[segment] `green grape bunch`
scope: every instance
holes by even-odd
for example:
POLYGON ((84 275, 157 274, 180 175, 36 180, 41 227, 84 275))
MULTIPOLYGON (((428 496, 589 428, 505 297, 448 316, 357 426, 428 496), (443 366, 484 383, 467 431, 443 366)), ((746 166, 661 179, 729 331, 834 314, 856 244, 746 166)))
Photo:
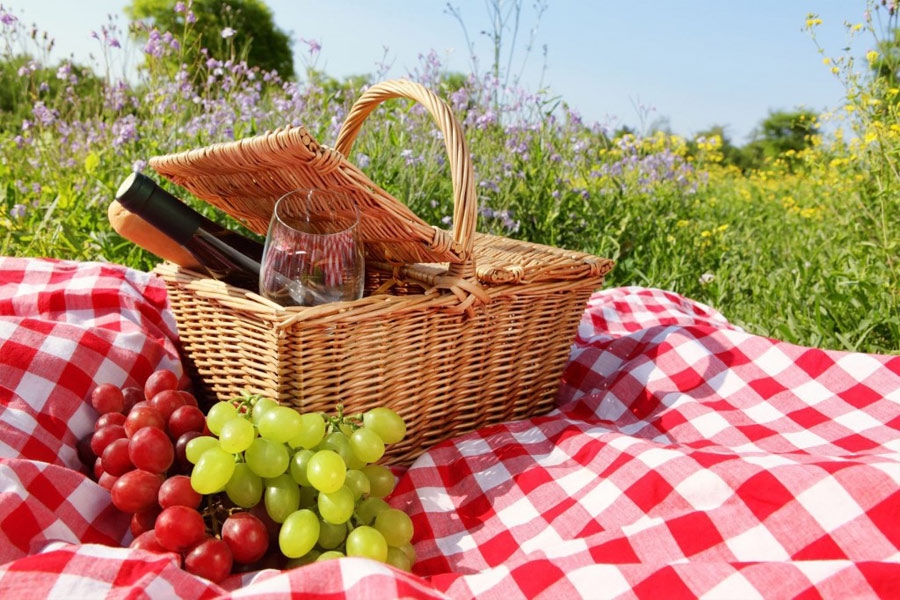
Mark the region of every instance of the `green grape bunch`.
POLYGON ((194 491, 208 498, 213 514, 248 512, 264 519, 288 568, 319 560, 348 556, 368 557, 409 572, 416 559, 412 544, 413 524, 409 516, 384 500, 393 490, 396 482, 392 470, 377 462, 384 456, 386 446, 403 440, 407 428, 402 418, 390 408, 377 407, 355 416, 343 415, 343 406, 337 405, 335 416, 317 412, 302 413, 267 398, 248 394, 231 401, 221 401, 210 407, 205 420, 209 434, 195 437, 186 445, 185 456, 192 466, 189 480, 194 491))

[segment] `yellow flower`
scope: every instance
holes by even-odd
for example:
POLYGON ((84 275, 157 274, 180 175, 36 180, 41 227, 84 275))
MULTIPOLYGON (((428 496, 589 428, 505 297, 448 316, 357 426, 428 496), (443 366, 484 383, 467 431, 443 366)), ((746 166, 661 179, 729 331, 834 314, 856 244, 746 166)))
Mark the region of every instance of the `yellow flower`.
POLYGON ((878 58, 879 57, 879 53, 875 50, 871 50, 866 53, 866 58, 871 66, 878 58))

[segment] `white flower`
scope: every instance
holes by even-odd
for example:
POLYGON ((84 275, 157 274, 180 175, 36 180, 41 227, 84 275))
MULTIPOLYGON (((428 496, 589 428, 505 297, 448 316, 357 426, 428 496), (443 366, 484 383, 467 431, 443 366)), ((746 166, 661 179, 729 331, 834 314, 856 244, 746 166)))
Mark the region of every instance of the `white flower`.
POLYGON ((699 282, 702 286, 708 284, 714 280, 715 278, 714 274, 708 272, 704 272, 699 278, 699 282))
POLYGON ((236 33, 236 32, 233 28, 229 27, 225 27, 221 32, 221 37, 227 39, 233 37, 236 33))

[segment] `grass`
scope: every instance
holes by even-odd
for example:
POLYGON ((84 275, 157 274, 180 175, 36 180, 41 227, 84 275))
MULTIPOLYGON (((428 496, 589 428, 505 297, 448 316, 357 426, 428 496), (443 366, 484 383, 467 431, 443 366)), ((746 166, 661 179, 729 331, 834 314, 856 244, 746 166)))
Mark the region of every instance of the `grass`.
MULTIPOLYGON (((898 258, 900 211, 900 117, 890 83, 868 78, 838 56, 827 60, 847 86, 846 136, 814 136, 806 150, 769 158, 762 167, 746 173, 724 163, 719 138, 688 140, 663 133, 617 135, 598 124, 589 124, 546 93, 500 90, 493 79, 448 77, 432 54, 409 76, 443 96, 463 122, 476 173, 481 206, 479 230, 605 255, 618 261, 608 286, 641 285, 672 290, 711 305, 749 331, 802 345, 888 354, 900 351, 898 258)), ((0 254, 109 261, 149 270, 157 259, 118 237, 107 223, 106 208, 120 182, 132 169, 145 170, 148 157, 248 136, 289 123, 305 125, 321 143, 334 143, 340 122, 361 89, 359 81, 334 82, 311 70, 296 83, 237 63, 213 61, 177 70, 169 69, 178 47, 162 38, 143 49, 147 65, 137 82, 111 76, 112 69, 88 70, 21 58, 27 35, 20 21, 0 8, 0 36, 6 47, 0 64, 16 66, 19 103, 0 118, 0 254)), ((421 108, 395 102, 373 114, 356 144, 352 161, 432 224, 447 225, 450 213, 450 186, 443 146, 421 108)), ((114 64, 123 35, 111 21, 99 36, 106 65, 114 64)), ((222 222, 209 208, 191 199, 195 206, 222 222)), ((45 48, 30 49, 30 56, 46 56, 45 48)))

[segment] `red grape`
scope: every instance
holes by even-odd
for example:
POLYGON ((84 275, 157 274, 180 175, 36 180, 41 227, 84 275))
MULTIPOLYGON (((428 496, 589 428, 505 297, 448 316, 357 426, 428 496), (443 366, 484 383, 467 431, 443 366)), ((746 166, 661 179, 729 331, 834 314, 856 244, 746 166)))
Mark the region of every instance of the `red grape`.
POLYGON ((225 541, 215 538, 208 538, 185 554, 184 567, 188 572, 216 583, 225 579, 231 572, 233 561, 231 549, 225 541))
POLYGON ((176 552, 184 552, 203 541, 206 537, 205 524, 202 516, 197 510, 185 506, 175 505, 162 510, 157 519, 155 525, 156 537, 160 544, 167 549, 176 552))
POLYGON ((124 425, 127 416, 123 413, 117 412, 112 412, 110 413, 102 414, 95 423, 94 427, 95 431, 105 426, 112 425, 124 425))
POLYGON ((162 510, 157 505, 146 510, 133 514, 130 525, 130 531, 134 537, 138 537, 144 533, 154 529, 156 519, 162 510))
POLYGON ((129 455, 129 449, 130 441, 126 438, 119 438, 110 443, 104 450, 101 458, 102 470, 116 476, 120 476, 129 471, 134 469, 134 465, 129 455))
POLYGON ((127 417, 124 426, 126 432, 129 437, 133 436, 135 432, 142 428, 149 427, 154 427, 162 430, 166 427, 166 423, 159 411, 145 403, 138 403, 132 408, 127 417))
POLYGON ((199 437, 202 433, 190 431, 179 436, 175 444, 175 464, 179 472, 184 473, 190 473, 193 466, 188 460, 186 456, 186 447, 189 442, 196 437, 199 437))
POLYGON ((114 440, 126 437, 127 432, 126 428, 120 425, 108 425, 97 430, 93 433, 90 444, 91 449, 95 456, 101 456, 106 447, 114 440))
POLYGON ((158 553, 165 553, 170 551, 160 545, 156 537, 154 529, 151 529, 139 535, 134 538, 129 547, 135 549, 140 549, 158 553))
POLYGON ((127 387, 122 390, 125 401, 125 406, 123 410, 123 413, 127 414, 135 404, 145 401, 146 399, 142 388, 136 387, 127 387))
POLYGON ((125 401, 124 396, 120 388, 110 383, 103 383, 94 388, 91 395, 91 403, 98 413, 103 414, 114 412, 122 412, 125 405, 125 401))
POLYGON ((136 431, 130 438, 128 452, 130 458, 135 467, 154 473, 165 473, 174 461, 174 447, 166 432, 159 428, 153 427, 145 427, 136 431))
POLYGON ((166 390, 176 390, 178 387, 178 376, 172 371, 166 369, 162 369, 156 371, 149 376, 145 383, 143 391, 145 398, 150 399, 160 392, 166 390))
POLYGON ((152 407, 157 409, 162 415, 164 420, 168 421, 172 413, 178 408, 185 405, 183 396, 176 390, 163 390, 148 400, 148 404, 152 407))
POLYGON ((199 407, 199 403, 195 395, 188 391, 184 390, 180 390, 180 392, 183 397, 185 401, 185 404, 197 407, 199 407))
POLYGON ((137 469, 126 473, 117 479, 110 490, 113 504, 122 511, 128 513, 137 513, 151 508, 157 504, 158 492, 163 480, 162 476, 145 470, 137 469))
POLYGON ((176 440, 183 434, 189 431, 203 432, 206 422, 204 413, 196 406, 188 405, 183 405, 174 410, 168 420, 168 430, 171 436, 176 440))
POLYGON ((258 518, 249 512, 238 512, 229 516, 224 522, 221 529, 222 538, 230 547, 235 562, 243 564, 249 564, 261 559, 265 554, 269 545, 269 535, 266 525, 258 518))
POLYGON ((119 478, 115 476, 105 472, 103 472, 97 480, 99 485, 103 488, 111 492, 112 488, 119 478))
POLYGON ((176 475, 165 480, 161 486, 159 491, 158 498, 159 505, 164 509, 170 506, 180 505, 192 508, 198 508, 202 500, 202 495, 195 491, 191 485, 190 477, 186 475, 176 475))

